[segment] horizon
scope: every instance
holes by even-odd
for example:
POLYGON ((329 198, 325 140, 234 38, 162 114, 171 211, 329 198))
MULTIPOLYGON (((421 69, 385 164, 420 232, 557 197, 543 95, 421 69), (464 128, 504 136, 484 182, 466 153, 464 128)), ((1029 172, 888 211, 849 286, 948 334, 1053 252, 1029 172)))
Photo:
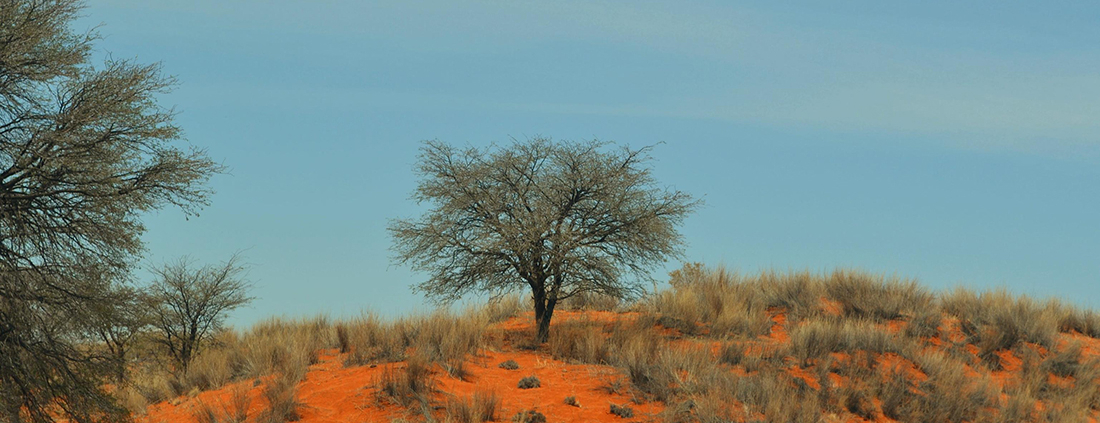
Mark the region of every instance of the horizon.
MULTIPOLYGON (((865 2, 803 8, 761 2, 641 3, 629 8, 606 2, 535 4, 329 1, 318 4, 239 2, 90 2, 76 29, 103 24, 95 55, 158 62, 181 82, 160 104, 177 108, 187 139, 233 170, 212 180, 212 204, 190 220, 171 208, 146 215, 146 263, 158 264, 185 254, 212 264, 244 249, 258 300, 233 314, 232 323, 243 326, 273 315, 354 315, 365 309, 392 316, 432 307, 408 287, 425 277, 390 262, 388 219, 413 217, 424 209, 408 199, 416 183, 413 166, 421 139, 479 146, 542 135, 564 140, 603 139, 638 147, 652 144, 656 180, 707 201, 680 229, 688 244, 684 260, 743 271, 853 268, 917 279, 931 289, 1004 287, 1015 293, 1060 298, 1085 307, 1100 308, 1100 194, 1100 76, 1100 48, 1094 44, 1099 6, 1088 3, 1034 6, 1022 1, 989 8, 937 2, 914 8, 865 2)), ((653 271, 661 282, 678 261, 653 271)))

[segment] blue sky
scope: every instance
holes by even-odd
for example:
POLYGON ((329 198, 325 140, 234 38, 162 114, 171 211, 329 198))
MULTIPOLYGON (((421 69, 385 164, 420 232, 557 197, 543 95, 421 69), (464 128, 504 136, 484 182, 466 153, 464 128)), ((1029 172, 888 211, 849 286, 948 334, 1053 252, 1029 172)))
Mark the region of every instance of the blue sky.
POLYGON ((430 308, 407 287, 424 277, 390 263, 387 219, 413 216, 422 209, 407 199, 416 181, 412 169, 420 139, 479 145, 542 134, 560 139, 605 139, 640 147, 664 141, 654 152, 658 180, 704 198, 707 205, 686 221, 687 259, 746 271, 852 267, 916 278, 930 287, 998 287, 1100 308, 1100 25, 1100 2, 924 2, 909 7, 895 2, 855 1, 808 5, 793 2, 417 1, 147 1, 90 0, 81 27, 100 25, 99 55, 161 63, 181 83, 162 103, 175 107, 188 139, 233 169, 213 180, 213 204, 193 219, 169 209, 146 216, 147 261, 154 264, 186 253, 210 263, 245 249, 259 300, 234 318, 246 324, 271 315, 354 314, 368 309, 392 316, 430 308))

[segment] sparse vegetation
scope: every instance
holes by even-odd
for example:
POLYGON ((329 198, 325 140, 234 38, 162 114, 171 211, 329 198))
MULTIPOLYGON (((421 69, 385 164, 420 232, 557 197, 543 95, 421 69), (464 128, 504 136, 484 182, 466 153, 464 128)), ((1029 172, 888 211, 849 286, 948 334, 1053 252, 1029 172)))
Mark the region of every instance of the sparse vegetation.
MULTIPOLYGON (((554 325, 555 336, 535 350, 522 350, 528 332, 503 333, 503 346, 547 359, 601 366, 599 391, 633 403, 614 402, 614 415, 637 419, 642 404, 659 404, 658 422, 763 421, 767 422, 820 421, 829 414, 870 420, 889 418, 897 421, 982 422, 1016 418, 1032 421, 1074 421, 1100 413, 1100 358, 1087 354, 1080 338, 1089 330, 1089 314, 1054 301, 1042 302, 1001 292, 976 293, 961 290, 931 295, 908 282, 844 271, 823 275, 766 273, 751 277, 690 265, 674 274, 674 287, 628 307, 634 311, 610 320, 573 319, 554 325), (760 327, 725 324, 749 309, 760 327), (673 321, 667 317, 691 310, 691 300, 704 303, 673 321), (799 288, 818 295, 815 304, 799 288), (995 372, 1011 372, 1011 376, 993 376, 995 372), (872 298, 885 298, 876 306, 872 298)), ((268 319, 243 332, 219 331, 182 374, 143 358, 160 351, 133 344, 135 365, 117 395, 136 411, 147 404, 240 381, 259 380, 266 408, 255 416, 247 416, 248 402, 244 393, 225 403, 196 404, 194 418, 215 423, 250 421, 263 423, 293 421, 302 405, 296 394, 297 383, 326 348, 347 366, 379 366, 370 390, 379 406, 403 407, 412 420, 466 422, 493 421, 507 399, 479 389, 469 396, 448 396, 437 377, 465 378, 487 366, 508 370, 520 369, 514 359, 490 364, 477 359, 484 351, 499 303, 486 308, 385 320, 370 314, 334 322, 323 318, 297 320, 268 319)), ((539 388, 547 381, 527 375, 511 389, 539 388)), ((516 421, 540 421, 542 414, 530 409, 515 416, 516 421)), ((575 396, 562 401, 581 410, 575 396)))
POLYGON ((496 421, 496 416, 498 412, 500 401, 498 396, 494 392, 476 391, 472 397, 464 400, 452 398, 448 403, 447 408, 447 413, 448 421, 456 423, 478 423, 492 421, 496 421))
POLYGON ((520 412, 513 416, 512 421, 514 423, 546 423, 546 416, 543 414, 535 410, 526 410, 520 412))
POLYGON ((541 387, 541 382, 537 377, 533 376, 528 376, 523 378, 518 382, 517 386, 521 389, 529 389, 541 387))
POLYGON ((628 405, 622 405, 610 404, 610 413, 621 418, 630 418, 634 417, 634 413, 632 408, 628 405))

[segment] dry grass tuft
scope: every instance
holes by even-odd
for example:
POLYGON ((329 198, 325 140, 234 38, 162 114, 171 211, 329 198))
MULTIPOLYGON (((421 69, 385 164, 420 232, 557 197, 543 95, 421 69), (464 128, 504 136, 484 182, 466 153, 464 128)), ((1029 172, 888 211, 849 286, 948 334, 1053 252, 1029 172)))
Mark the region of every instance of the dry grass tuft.
POLYGON ((451 422, 460 423, 478 423, 491 421, 495 421, 500 405, 499 397, 493 392, 483 391, 476 391, 471 398, 463 399, 451 398, 448 403, 447 408, 447 420, 451 422))
POLYGON ((376 384, 380 399, 388 399, 397 404, 407 407, 417 404, 427 408, 429 395, 435 390, 431 375, 431 371, 427 361, 419 355, 413 355, 407 361, 403 367, 390 367, 382 371, 376 384))
POLYGON ((302 405, 297 396, 297 388, 298 380, 291 374, 282 374, 273 378, 264 388, 263 395, 267 402, 268 406, 257 418, 257 423, 278 423, 293 422, 300 419, 299 409, 302 405))

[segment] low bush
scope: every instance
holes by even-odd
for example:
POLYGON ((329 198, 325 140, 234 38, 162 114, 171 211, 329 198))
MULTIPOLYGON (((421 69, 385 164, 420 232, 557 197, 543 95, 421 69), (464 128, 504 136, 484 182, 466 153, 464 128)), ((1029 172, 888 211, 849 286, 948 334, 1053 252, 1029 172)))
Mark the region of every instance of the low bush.
POLYGON ((521 379, 518 383, 518 388, 523 389, 528 389, 541 387, 541 383, 539 379, 535 376, 528 376, 521 379))
POLYGON ((526 410, 518 412, 517 414, 513 416, 512 421, 514 423, 546 423, 546 416, 538 411, 531 409, 533 410, 526 410))
POLYGON ((610 413, 617 416, 621 418, 632 418, 634 415, 633 409, 628 405, 622 405, 610 404, 610 413))

